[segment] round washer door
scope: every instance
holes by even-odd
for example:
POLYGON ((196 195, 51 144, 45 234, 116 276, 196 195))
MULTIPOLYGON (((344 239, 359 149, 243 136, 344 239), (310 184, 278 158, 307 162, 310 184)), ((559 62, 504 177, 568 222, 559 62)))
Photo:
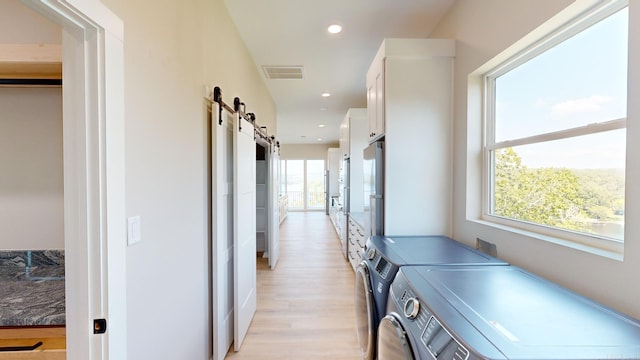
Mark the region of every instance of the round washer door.
POLYGON ((382 319, 378 328, 378 336, 377 343, 378 359, 383 360, 414 360, 414 359, 409 340, 406 333, 401 324, 394 315, 391 314, 386 316, 382 319))
POLYGON ((367 263, 363 262, 358 265, 356 270, 355 287, 355 305, 357 332, 360 348, 363 359, 370 360, 374 359, 375 345, 375 333, 374 322, 376 317, 374 299, 371 284, 371 279, 367 263))

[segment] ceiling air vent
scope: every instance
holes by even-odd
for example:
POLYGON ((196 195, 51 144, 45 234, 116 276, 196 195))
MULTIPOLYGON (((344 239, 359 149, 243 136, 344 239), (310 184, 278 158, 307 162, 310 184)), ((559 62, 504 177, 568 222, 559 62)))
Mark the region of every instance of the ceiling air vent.
POLYGON ((264 72, 267 79, 303 79, 303 66, 297 65, 291 66, 262 66, 264 72))

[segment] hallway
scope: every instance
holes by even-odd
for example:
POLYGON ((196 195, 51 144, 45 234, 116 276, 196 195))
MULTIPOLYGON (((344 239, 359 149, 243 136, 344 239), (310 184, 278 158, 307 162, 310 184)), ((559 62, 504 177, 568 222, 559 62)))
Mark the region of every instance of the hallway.
POLYGON ((354 273, 342 255, 339 240, 328 216, 321 212, 290 212, 280 227, 280 259, 275 271, 269 270, 266 260, 259 258, 257 275, 258 289, 257 311, 240 352, 236 353, 231 350, 226 359, 311 359, 354 360, 360 358, 355 327, 354 298, 354 273))

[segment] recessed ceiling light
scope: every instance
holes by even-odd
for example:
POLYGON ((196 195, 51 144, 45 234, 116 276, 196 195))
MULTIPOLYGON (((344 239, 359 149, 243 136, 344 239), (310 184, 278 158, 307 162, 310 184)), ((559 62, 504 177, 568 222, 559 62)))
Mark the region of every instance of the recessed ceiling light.
POLYGON ((319 128, 323 128, 326 126, 323 124, 319 124, 318 126, 319 128))
POLYGON ((322 93, 321 96, 324 97, 330 97, 331 95, 330 93, 326 92, 324 93, 322 93))
POLYGON ((318 138, 315 140, 319 141, 322 141, 322 138, 318 138))
POLYGON ((326 111, 329 109, 326 107, 321 107, 320 110, 322 111, 326 111))
POLYGON ((340 33, 342 31, 342 27, 340 25, 336 24, 333 24, 329 26, 327 30, 328 30, 329 33, 334 34, 340 33))

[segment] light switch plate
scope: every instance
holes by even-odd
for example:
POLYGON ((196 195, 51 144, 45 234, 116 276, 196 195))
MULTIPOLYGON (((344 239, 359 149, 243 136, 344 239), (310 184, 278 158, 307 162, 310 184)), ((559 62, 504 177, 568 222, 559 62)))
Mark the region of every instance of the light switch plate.
POLYGON ((128 217, 128 225, 127 230, 128 228, 127 240, 129 246, 133 245, 141 241, 140 216, 128 217))

